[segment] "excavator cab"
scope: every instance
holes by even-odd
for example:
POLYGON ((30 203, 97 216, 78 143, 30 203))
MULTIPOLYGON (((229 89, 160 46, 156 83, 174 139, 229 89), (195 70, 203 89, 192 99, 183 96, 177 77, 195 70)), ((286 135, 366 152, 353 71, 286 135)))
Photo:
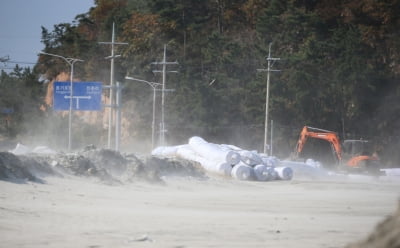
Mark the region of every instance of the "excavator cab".
POLYGON ((365 155, 372 154, 371 150, 371 145, 369 141, 360 139, 361 140, 344 140, 342 148, 344 153, 344 155, 349 155, 349 157, 353 157, 359 155, 365 155))

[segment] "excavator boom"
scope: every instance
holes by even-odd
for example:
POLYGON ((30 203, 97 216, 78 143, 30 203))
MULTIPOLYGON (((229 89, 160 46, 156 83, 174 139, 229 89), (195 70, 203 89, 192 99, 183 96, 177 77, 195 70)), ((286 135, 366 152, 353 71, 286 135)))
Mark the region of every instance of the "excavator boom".
POLYGON ((308 126, 304 126, 301 132, 297 143, 295 152, 295 156, 298 157, 301 152, 303 151, 305 143, 306 143, 308 138, 313 138, 325 140, 329 142, 335 155, 338 162, 342 161, 342 150, 338 136, 335 132, 317 128, 310 127, 308 126))

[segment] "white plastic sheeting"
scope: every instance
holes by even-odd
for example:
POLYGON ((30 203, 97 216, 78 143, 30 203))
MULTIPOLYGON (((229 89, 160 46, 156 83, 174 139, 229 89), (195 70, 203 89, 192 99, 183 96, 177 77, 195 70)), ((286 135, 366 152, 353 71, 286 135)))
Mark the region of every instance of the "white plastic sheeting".
POLYGON ((255 177, 256 177, 258 181, 268 181, 277 179, 277 174, 274 167, 269 166, 264 164, 259 164, 255 166, 254 165, 255 177))
POLYGON ((210 160, 222 162, 223 161, 231 165, 236 165, 240 160, 240 155, 236 152, 232 150, 226 149, 224 149, 220 146, 216 144, 206 142, 205 140, 200 137, 195 136, 189 139, 189 144, 192 149, 201 156, 204 157, 208 158, 210 160))
POLYGON ((27 146, 23 145, 19 143, 18 143, 14 149, 9 151, 9 152, 14 154, 16 155, 20 155, 27 154, 31 152, 31 148, 30 148, 27 146))
POLYGON ((177 153, 177 150, 182 146, 161 146, 156 148, 152 151, 152 155, 163 157, 167 157, 169 158, 176 157, 177 153))
POLYGON ((243 163, 236 164, 233 168, 231 173, 232 177, 241 180, 253 180, 255 177, 255 173, 253 168, 243 163))
POLYGON ((319 163, 314 161, 310 159, 306 163, 286 160, 282 160, 278 163, 277 167, 287 167, 291 169, 292 169, 293 173, 296 177, 319 178, 320 178, 328 176, 328 171, 327 171, 322 168, 321 167, 319 163))
POLYGON ((293 170, 289 167, 275 167, 274 170, 277 174, 277 177, 282 180, 291 180, 293 177, 293 170))
POLYGON ((180 145, 176 150, 176 156, 180 158, 197 162, 202 165, 203 168, 208 171, 214 172, 218 174, 225 175, 227 176, 231 174, 232 166, 229 164, 225 162, 221 161, 213 161, 198 155, 198 154, 191 149, 189 145, 180 145))
POLYGON ((263 164, 263 160, 262 159, 257 153, 258 152, 252 151, 243 150, 239 152, 239 153, 241 157, 241 161, 246 164, 253 167, 259 164, 263 164))
POLYGON ((34 154, 56 154, 57 152, 50 148, 46 146, 38 146, 34 148, 33 149, 29 147, 22 144, 18 143, 14 149, 9 151, 11 153, 15 154, 15 155, 34 154))
POLYGON ((275 171, 275 166, 279 164, 279 160, 274 157, 268 156, 264 154, 258 154, 257 151, 248 151, 232 145, 210 143, 195 135, 194 137, 190 138, 187 144, 165 147, 158 147, 152 151, 152 155, 163 157, 175 157, 196 162, 197 162, 206 170, 220 175, 229 176, 239 180, 251 180, 266 181, 283 179, 286 180, 291 180, 294 171, 288 168, 282 172, 275 171), (282 176, 278 176, 280 172, 282 176))
POLYGON ((389 168, 385 169, 381 169, 381 171, 385 172, 385 175, 388 176, 400 176, 400 168, 389 168))

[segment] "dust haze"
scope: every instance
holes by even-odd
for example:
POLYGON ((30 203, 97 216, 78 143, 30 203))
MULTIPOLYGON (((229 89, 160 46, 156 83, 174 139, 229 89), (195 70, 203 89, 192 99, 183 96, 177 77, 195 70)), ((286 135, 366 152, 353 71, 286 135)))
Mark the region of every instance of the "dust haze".
MULTIPOLYGON (((67 117, 53 113, 39 123, 31 123, 32 126, 40 126, 12 141, 2 142, 0 157, 0 236, 4 247, 267 247, 367 247, 370 243, 375 247, 399 247, 400 227, 393 223, 399 216, 399 177, 390 178, 360 175, 335 175, 310 173, 303 170, 296 171, 292 180, 284 181, 243 181, 207 172, 199 164, 188 161, 151 156, 150 124, 144 116, 138 114, 139 103, 128 99, 123 111, 125 117, 135 121, 131 123, 123 122, 124 131, 120 152, 102 148, 107 144, 107 129, 101 117, 89 125, 85 116, 77 114, 73 116, 73 152, 67 152, 67 117), (17 155, 10 153, 19 143, 30 148, 46 145, 56 153, 29 153, 17 155)), ((262 127, 252 127, 252 132, 258 134, 258 138, 250 137, 243 128, 234 127, 214 139, 249 149, 261 150, 262 136, 262 127)), ((295 144, 282 142, 277 135, 275 152, 286 159, 295 144)), ((185 134, 174 136, 171 130, 168 145, 178 145, 187 141, 185 134)), ((320 145, 320 153, 327 153, 320 145)))
MULTIPOLYGON (((73 153, 37 154, 25 154, 17 155, 7 152, 0 152, 0 198, 0 235, 4 247, 205 247, 344 247, 349 244, 362 241, 387 216, 395 212, 398 200, 400 181, 393 179, 359 176, 318 177, 307 175, 295 175, 293 180, 260 182, 252 181, 242 181, 209 173, 198 164, 187 161, 144 156, 98 148, 93 145, 73 153)), ((399 238, 399 226, 379 233, 375 241, 382 245, 373 247, 392 247, 378 240, 386 234, 399 238)))

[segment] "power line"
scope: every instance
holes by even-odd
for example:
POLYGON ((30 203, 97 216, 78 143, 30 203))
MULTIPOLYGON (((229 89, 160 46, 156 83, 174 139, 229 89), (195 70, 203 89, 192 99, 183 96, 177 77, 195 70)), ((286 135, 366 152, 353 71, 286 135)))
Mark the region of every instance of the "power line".
POLYGON ((10 60, 8 61, 7 62, 7 63, 18 64, 32 64, 33 65, 38 64, 40 63, 30 62, 18 61, 14 61, 10 60))

